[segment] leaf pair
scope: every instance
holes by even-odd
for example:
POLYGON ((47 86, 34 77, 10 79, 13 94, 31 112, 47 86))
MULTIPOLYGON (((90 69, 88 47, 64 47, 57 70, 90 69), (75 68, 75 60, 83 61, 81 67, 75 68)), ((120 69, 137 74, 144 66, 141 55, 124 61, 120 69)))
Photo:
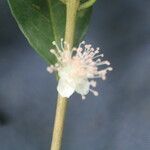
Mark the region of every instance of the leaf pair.
MULTIPOLYGON (((46 60, 48 64, 54 64, 56 61, 54 55, 49 52, 50 48, 52 48, 52 41, 60 42, 60 39, 64 37, 66 20, 66 7, 61 1, 57 0, 8 0, 9 5, 11 9, 11 11, 17 22, 21 30, 31 45, 37 52, 40 55, 46 60)), ((77 43, 81 41, 87 30, 92 8, 88 8, 77 13, 76 27, 74 44, 79 44, 77 43)))

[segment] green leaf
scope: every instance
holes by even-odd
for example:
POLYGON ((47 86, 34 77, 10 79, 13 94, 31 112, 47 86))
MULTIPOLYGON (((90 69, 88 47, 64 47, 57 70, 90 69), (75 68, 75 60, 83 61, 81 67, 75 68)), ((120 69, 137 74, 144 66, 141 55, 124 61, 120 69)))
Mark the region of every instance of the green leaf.
MULTIPOLYGON (((48 51, 52 48, 52 41, 60 42, 60 39, 64 37, 66 20, 66 7, 63 3, 58 0, 8 0, 9 5, 12 13, 17 22, 18 25, 25 36, 33 48, 50 64, 54 64, 56 61, 55 56, 48 51)), ((75 39, 74 44, 78 44, 86 33, 89 22, 90 17, 92 8, 87 9, 82 11, 79 11, 77 15, 77 22, 76 26, 75 39)))

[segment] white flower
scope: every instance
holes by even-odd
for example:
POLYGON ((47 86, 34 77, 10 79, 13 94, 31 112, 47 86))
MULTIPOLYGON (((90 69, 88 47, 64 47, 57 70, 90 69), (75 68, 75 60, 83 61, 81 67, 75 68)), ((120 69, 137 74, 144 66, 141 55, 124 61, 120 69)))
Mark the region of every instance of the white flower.
POLYGON ((96 87, 96 81, 92 79, 100 78, 105 81, 107 71, 111 71, 113 67, 109 67, 110 64, 108 60, 102 61, 101 59, 103 56, 103 54, 100 54, 100 49, 98 48, 94 49, 90 44, 85 44, 85 41, 81 42, 78 47, 79 48, 74 48, 70 50, 69 45, 61 39, 61 46, 59 47, 54 40, 52 44, 56 46, 56 50, 52 49, 49 51, 52 53, 56 56, 57 60, 57 64, 47 67, 48 72, 52 73, 53 71, 57 71, 59 76, 59 80, 57 88, 58 91, 61 96, 69 98, 74 92, 81 94, 83 100, 84 98, 85 100, 85 94, 86 96, 89 92, 91 92, 96 96, 98 96, 98 92, 92 89, 92 88, 96 87), (105 65, 109 66, 104 69, 100 69, 100 65, 101 66, 105 65))

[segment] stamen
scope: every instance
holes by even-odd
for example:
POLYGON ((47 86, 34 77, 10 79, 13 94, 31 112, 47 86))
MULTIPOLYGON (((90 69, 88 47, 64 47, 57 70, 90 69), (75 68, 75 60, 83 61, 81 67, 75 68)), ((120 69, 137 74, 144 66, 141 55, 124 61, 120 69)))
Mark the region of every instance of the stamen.
POLYGON ((96 62, 96 63, 100 63, 101 61, 101 59, 97 59, 96 62))
POLYGON ((61 47, 64 52, 64 50, 63 39, 62 37, 61 39, 61 47))
POLYGON ((93 80, 92 81, 91 79, 90 84, 92 87, 96 87, 97 82, 93 80))
POLYGON ((83 41, 79 44, 78 48, 82 47, 80 46, 86 43, 84 42, 86 41, 83 41))
POLYGON ((94 57, 92 58, 94 59, 100 57, 104 57, 104 54, 100 54, 94 57))
POLYGON ((100 78, 101 76, 102 80, 105 80, 106 79, 106 75, 107 71, 112 71, 114 69, 111 67, 109 67, 105 69, 98 72, 100 78))
POLYGON ((59 54, 60 53, 62 52, 56 42, 57 41, 53 41, 52 43, 56 48, 59 54))
POLYGON ((48 67, 47 66, 47 70, 49 73, 53 73, 54 69, 54 66, 52 65, 48 67))
POLYGON ((110 62, 108 61, 102 61, 99 63, 97 63, 97 66, 102 65, 110 65, 110 62))
POLYGON ((86 99, 85 95, 81 95, 83 101, 84 100, 86 99))
POLYGON ((91 89, 88 89, 95 95, 93 96, 98 96, 100 94, 96 91, 91 89))
POLYGON ((56 56, 57 60, 61 60, 61 55, 60 57, 54 49, 51 49, 50 52, 56 56))
POLYGON ((87 51, 91 48, 91 44, 87 44, 83 47, 85 47, 85 51, 87 51))
POLYGON ((98 54, 100 49, 99 47, 97 48, 96 49, 95 54, 98 54))

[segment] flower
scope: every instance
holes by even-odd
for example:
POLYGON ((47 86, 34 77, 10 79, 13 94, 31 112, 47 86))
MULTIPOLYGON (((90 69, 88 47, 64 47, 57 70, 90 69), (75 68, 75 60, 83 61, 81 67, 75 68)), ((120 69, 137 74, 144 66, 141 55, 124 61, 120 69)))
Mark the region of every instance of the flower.
POLYGON ((49 51, 52 53, 56 56, 58 62, 54 65, 50 65, 47 69, 48 72, 51 73, 55 71, 58 72, 59 78, 58 87, 57 85, 57 90, 61 96, 69 98, 74 92, 81 94, 83 100, 85 97, 89 92, 91 92, 96 96, 98 96, 99 92, 92 89, 96 87, 96 83, 95 79, 97 78, 101 78, 103 80, 107 79, 106 78, 106 74, 108 71, 112 71, 112 67, 110 67, 110 62, 106 60, 102 62, 101 58, 105 55, 101 54, 100 53, 100 48, 98 48, 94 49, 91 44, 85 44, 85 41, 81 42, 77 48, 73 48, 70 50, 69 44, 68 44, 61 39, 61 44, 60 48, 54 40, 53 44, 56 48, 56 50, 52 49, 49 51), (100 69, 100 67, 105 65, 106 66, 108 66, 104 69, 100 69))

